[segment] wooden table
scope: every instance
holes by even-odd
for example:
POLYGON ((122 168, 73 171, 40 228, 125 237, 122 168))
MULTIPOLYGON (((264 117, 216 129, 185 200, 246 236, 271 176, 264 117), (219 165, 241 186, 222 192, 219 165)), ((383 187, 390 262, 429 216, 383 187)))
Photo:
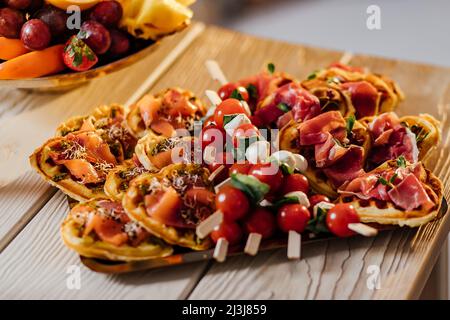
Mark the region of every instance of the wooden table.
MULTIPOLYGON (((400 230, 384 232, 375 238, 357 238, 327 241, 308 245, 303 248, 303 259, 299 261, 288 261, 284 250, 262 253, 255 257, 234 257, 222 264, 206 262, 160 270, 124 275, 107 275, 94 273, 83 266, 75 253, 64 246, 59 234, 59 225, 69 210, 65 196, 45 183, 31 170, 0 191, 0 298, 91 299, 254 299, 401 299, 418 298, 440 253, 450 227, 450 215, 446 216, 419 229, 404 228, 400 230), (68 289, 67 282, 71 266, 80 266, 81 289, 68 289), (380 290, 369 289, 373 275, 379 268, 380 290)), ((58 94, 44 94, 0 88, 0 156, 4 156, 18 144, 25 141, 35 147, 51 136, 58 123, 69 116, 84 114, 99 104, 115 102, 124 103, 152 72, 156 80, 150 91, 155 91, 174 85, 189 88, 202 97, 206 88, 217 88, 204 67, 204 60, 212 58, 219 61, 231 80, 257 72, 268 62, 274 62, 278 70, 285 70, 302 79, 312 71, 339 59, 343 53, 259 39, 208 26, 192 43, 186 51, 179 47, 180 40, 193 30, 187 31, 165 40, 155 54, 131 67, 69 92, 58 94), (21 132, 32 126, 38 127, 24 139, 21 132)), ((444 128, 442 145, 434 156, 427 160, 428 166, 444 180, 446 198, 450 199, 450 136, 448 115, 450 106, 450 69, 357 55, 352 62, 392 76, 406 92, 407 99, 398 110, 399 114, 428 112, 440 119, 444 128)))

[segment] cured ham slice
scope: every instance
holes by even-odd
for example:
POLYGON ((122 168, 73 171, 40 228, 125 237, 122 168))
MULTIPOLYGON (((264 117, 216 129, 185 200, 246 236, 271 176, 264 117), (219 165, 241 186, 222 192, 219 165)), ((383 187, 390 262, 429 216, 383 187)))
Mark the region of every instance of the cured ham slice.
POLYGON ((82 184, 91 183, 95 183, 102 182, 105 177, 103 174, 97 172, 93 165, 87 161, 83 159, 74 159, 70 160, 60 160, 55 163, 59 164, 64 165, 69 171, 71 175, 80 180, 82 184))
POLYGON ((394 204, 403 209, 407 211, 411 211, 420 207, 424 210, 427 211, 432 208, 434 204, 429 197, 421 183, 414 174, 410 174, 401 181, 401 182, 389 191, 388 192, 389 197, 394 204))
POLYGON ((332 164, 338 160, 343 156, 344 156, 348 149, 340 145, 329 132, 328 137, 324 143, 315 145, 315 157, 316 167, 323 167, 328 166, 332 164))
POLYGON ((382 114, 374 119, 369 125, 369 130, 374 142, 374 145, 369 156, 369 161, 375 166, 376 166, 388 160, 395 159, 403 155, 409 162, 414 163, 418 161, 419 152, 417 146, 416 136, 406 127, 401 124, 400 120, 396 114, 392 112, 382 114))
POLYGON ((368 116, 373 116, 377 114, 378 110, 379 94, 377 89, 373 85, 366 81, 360 81, 356 82, 349 82, 341 84, 341 88, 349 92, 351 100, 356 112, 356 118, 360 118, 368 116))
POLYGON ((175 90, 168 90, 163 97, 163 106, 169 106, 167 112, 169 116, 176 117, 180 115, 183 116, 192 116, 198 111, 198 107, 194 104, 190 102, 188 98, 179 91, 175 90))
POLYGON ((149 127, 153 120, 155 120, 158 116, 158 112, 161 106, 161 102, 153 96, 151 95, 145 95, 137 102, 137 106, 139 110, 142 120, 143 120, 146 127, 149 127))
POLYGON ((256 111, 256 116, 263 120, 264 124, 270 124, 274 122, 286 112, 292 111, 293 120, 308 120, 320 114, 321 108, 319 99, 303 88, 302 88, 300 84, 295 82, 291 82, 279 88, 265 101, 260 109, 256 111), (283 108, 287 108, 289 110, 283 110, 283 108))
POLYGON ((314 118, 301 123, 299 127, 300 143, 302 146, 309 145, 313 145, 323 143, 327 140, 329 132, 335 139, 342 140, 346 135, 346 122, 339 111, 330 111, 325 113, 321 114, 314 118))
POLYGON ((360 67, 350 66, 339 62, 335 62, 335 63, 330 64, 329 68, 337 68, 341 69, 345 71, 354 72, 364 73, 364 69, 360 67))
POLYGON ((164 119, 158 119, 153 122, 152 122, 150 126, 152 130, 153 130, 157 133, 162 135, 166 137, 171 137, 175 135, 175 129, 171 123, 164 119))
POLYGON ((180 196, 174 188, 170 187, 164 191, 160 191, 154 194, 146 195, 144 201, 146 209, 147 214, 154 219, 163 224, 169 226, 179 228, 193 228, 197 227, 193 224, 189 224, 184 221, 180 215, 180 211, 182 204, 182 200, 180 196))
POLYGON ((354 179, 360 176, 365 173, 363 167, 364 149, 361 147, 355 145, 351 145, 343 156, 337 161, 332 165, 328 167, 323 169, 325 174, 336 187, 339 187, 347 181, 354 179))
POLYGON ((256 88, 257 94, 256 104, 262 101, 272 93, 280 87, 292 81, 289 77, 283 74, 276 73, 274 74, 270 74, 266 72, 261 73, 253 76, 242 80, 238 82, 238 86, 239 85, 246 87, 252 85, 256 88))
POLYGON ((76 142, 86 149, 87 155, 95 159, 96 162, 103 162, 115 165, 116 163, 116 158, 111 152, 108 144, 104 142, 100 136, 92 132, 82 132, 75 135, 70 133, 67 137, 68 140, 71 140, 76 142))

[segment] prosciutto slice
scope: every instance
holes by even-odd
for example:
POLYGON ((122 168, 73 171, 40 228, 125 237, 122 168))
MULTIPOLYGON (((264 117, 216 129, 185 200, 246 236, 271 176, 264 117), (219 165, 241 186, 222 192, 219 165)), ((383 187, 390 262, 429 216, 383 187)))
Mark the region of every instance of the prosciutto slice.
POLYGON ((424 210, 427 211, 432 208, 434 204, 429 197, 421 183, 414 174, 410 174, 401 181, 401 182, 389 191, 388 190, 388 194, 392 202, 406 211, 410 211, 416 209, 420 207, 424 210))
POLYGON ((417 163, 419 152, 417 146, 416 137, 408 128, 403 126, 395 113, 391 112, 389 113, 385 113, 377 117, 370 123, 369 128, 370 133, 374 142, 374 145, 369 156, 369 161, 371 162, 376 166, 388 160, 396 159, 400 156, 404 156, 406 160, 412 163, 417 163))
POLYGON ((346 195, 354 195, 363 200, 374 199, 390 201, 399 207, 407 211, 411 211, 415 209, 421 208, 426 211, 430 210, 434 205, 420 180, 422 173, 423 167, 417 164, 413 164, 405 168, 390 169, 382 171, 378 170, 362 175, 352 181, 345 184, 340 188, 339 193, 346 195), (382 180, 388 183, 381 183, 382 180), (396 177, 393 179, 395 173, 396 177))
POLYGON ((332 165, 328 167, 323 169, 323 171, 325 174, 336 187, 338 187, 348 181, 356 178, 364 174, 363 165, 364 149, 361 147, 355 145, 351 145, 346 151, 346 153, 337 161, 332 165))
POLYGON ((303 146, 320 144, 325 142, 328 138, 328 132, 335 138, 341 141, 346 137, 346 122, 339 111, 328 111, 330 112, 323 113, 319 115, 314 118, 301 123, 299 127, 300 143, 303 146))
POLYGON ((349 92, 353 106, 355 107, 356 114, 356 118, 360 118, 368 116, 372 116, 376 114, 378 106, 379 98, 379 94, 377 90, 373 85, 366 81, 359 81, 357 82, 349 82, 341 84, 341 88, 349 92))
POLYGON ((279 88, 271 95, 269 103, 256 112, 256 116, 263 120, 266 125, 274 122, 286 112, 279 108, 280 104, 285 105, 292 113, 294 120, 308 120, 320 114, 321 108, 319 99, 303 88, 299 83, 291 82, 279 88))

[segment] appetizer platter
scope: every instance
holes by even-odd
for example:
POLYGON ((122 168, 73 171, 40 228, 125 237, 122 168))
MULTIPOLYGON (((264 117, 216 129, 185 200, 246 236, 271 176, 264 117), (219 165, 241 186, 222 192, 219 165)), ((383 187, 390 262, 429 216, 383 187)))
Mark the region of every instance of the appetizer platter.
POLYGON ((69 88, 128 66, 153 52, 163 37, 181 31, 189 25, 192 17, 192 11, 187 7, 195 1, 185 0, 143 1, 119 0, 115 1, 107 0, 6 0, 0 2, 0 85, 18 88, 69 88))
POLYGON ((287 256, 291 259, 301 259, 301 243, 334 237, 375 236, 380 229, 422 226, 447 211, 442 182, 422 164, 441 140, 440 123, 430 115, 423 114, 399 117, 394 111, 405 97, 398 85, 389 78, 341 61, 314 72, 305 79, 296 79, 270 63, 260 73, 230 83, 215 61, 207 61, 206 66, 213 78, 220 82, 220 88, 206 91, 210 103, 203 102, 187 89, 174 87, 143 96, 131 106, 112 105, 96 108, 91 114, 70 119, 59 126, 54 137, 37 149, 30 157, 31 164, 43 178, 77 201, 62 224, 61 233, 66 245, 80 254, 84 263, 94 270, 102 272, 127 272, 214 258, 224 262, 228 253, 256 255, 258 251, 287 245, 287 256))

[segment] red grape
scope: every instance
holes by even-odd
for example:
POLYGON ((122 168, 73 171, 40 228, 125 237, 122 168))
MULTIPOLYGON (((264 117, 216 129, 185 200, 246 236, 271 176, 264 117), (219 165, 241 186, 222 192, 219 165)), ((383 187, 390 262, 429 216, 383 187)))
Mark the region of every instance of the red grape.
POLYGON ((111 45, 109 51, 113 56, 121 56, 125 54, 129 51, 130 47, 130 41, 126 34, 118 30, 112 29, 114 30, 110 30, 111 40, 111 45))
POLYGON ((28 8, 32 2, 32 0, 4 0, 5 3, 8 7, 19 10, 23 10, 28 8))
POLYGON ((123 10, 121 4, 116 1, 104 1, 99 3, 93 8, 91 13, 90 18, 102 24, 107 27, 113 27, 117 26, 123 14, 123 10))
POLYGON ((23 14, 19 11, 9 8, 0 8, 0 36, 8 38, 13 38, 15 39, 20 37, 20 31, 25 21, 23 14))
POLYGON ((98 22, 90 20, 83 23, 81 27, 80 34, 81 39, 97 54, 103 54, 107 52, 111 45, 111 37, 109 32, 103 25, 98 22))
POLYGON ((25 47, 31 50, 41 50, 46 48, 49 44, 51 40, 51 33, 49 27, 42 21, 38 19, 31 19, 24 24, 21 31, 21 39, 25 47))
POLYGON ((37 19, 39 19, 46 23, 50 29, 52 36, 55 37, 61 35, 67 31, 66 22, 67 24, 67 15, 64 11, 54 7, 48 6, 38 11, 34 16, 37 19))

